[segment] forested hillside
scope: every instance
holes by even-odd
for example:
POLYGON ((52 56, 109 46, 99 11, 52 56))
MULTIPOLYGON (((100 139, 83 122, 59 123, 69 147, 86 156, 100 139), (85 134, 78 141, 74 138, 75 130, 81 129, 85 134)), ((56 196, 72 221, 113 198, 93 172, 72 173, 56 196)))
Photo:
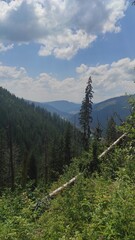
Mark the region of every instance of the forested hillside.
POLYGON ((2 114, 0 117, 0 152, 1 176, 0 219, 0 239, 5 240, 97 240, 105 239, 120 240, 131 240, 135 239, 135 103, 134 99, 130 102, 132 111, 131 114, 123 124, 118 128, 115 126, 111 127, 108 135, 104 139, 98 136, 99 130, 90 139, 88 151, 78 154, 81 150, 80 139, 80 133, 69 124, 58 117, 27 103, 23 100, 18 99, 5 90, 0 88, 0 110, 2 114), (59 194, 52 194, 55 189, 59 189, 59 194), (63 172, 63 165, 68 165, 63 172), (13 179, 15 186, 11 184, 13 179), (71 160, 71 156, 76 156, 71 160), (117 136, 119 140, 115 140, 117 136))
POLYGON ((18 183, 25 187, 28 180, 34 180, 35 184, 40 182, 49 183, 56 179, 63 171, 65 165, 69 165, 73 157, 79 155, 82 150, 80 138, 80 132, 69 123, 63 120, 55 114, 51 115, 49 112, 34 106, 34 104, 30 104, 22 99, 17 98, 6 90, 0 87, 0 167, 0 187, 1 191, 5 187, 11 187, 13 190, 18 183))

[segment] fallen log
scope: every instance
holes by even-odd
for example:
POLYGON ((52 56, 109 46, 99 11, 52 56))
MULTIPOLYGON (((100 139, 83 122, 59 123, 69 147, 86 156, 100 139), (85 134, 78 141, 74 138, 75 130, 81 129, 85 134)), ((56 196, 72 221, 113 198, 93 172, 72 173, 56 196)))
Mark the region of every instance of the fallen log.
POLYGON ((122 135, 114 142, 102 153, 100 154, 98 158, 100 159, 101 158, 107 153, 116 145, 122 140, 120 139, 122 139, 128 134, 125 133, 122 135))
MULTIPOLYGON (((80 173, 74 177, 60 187, 55 190, 49 194, 49 198, 52 198, 57 195, 66 188, 74 183, 77 179, 81 173, 80 173)), ((113 143, 101 154, 100 154, 98 158, 100 159, 111 150, 114 146, 118 144, 121 140, 122 139, 128 134, 125 133, 122 135, 113 143)))
POLYGON ((55 190, 49 194, 49 198, 52 198, 53 197, 66 188, 70 185, 72 185, 76 180, 80 174, 80 173, 74 177, 60 187, 55 190))

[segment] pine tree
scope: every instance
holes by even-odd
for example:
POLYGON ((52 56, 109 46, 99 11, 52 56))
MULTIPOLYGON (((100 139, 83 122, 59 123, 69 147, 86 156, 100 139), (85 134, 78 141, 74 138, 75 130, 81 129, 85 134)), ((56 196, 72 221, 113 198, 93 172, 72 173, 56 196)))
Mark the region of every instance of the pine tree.
POLYGON ((72 148, 71 143, 71 129, 70 124, 68 124, 66 130, 65 128, 64 139, 64 149, 65 161, 65 165, 69 165, 71 161, 72 156, 71 149, 72 148))
POLYGON ((102 133, 103 131, 101 127, 101 125, 98 119, 97 121, 97 125, 94 131, 94 136, 97 141, 100 141, 102 137, 102 133))
POLYGON ((108 121, 106 132, 106 140, 108 144, 110 144, 116 140, 118 136, 118 133, 116 127, 116 123, 113 117, 110 117, 110 119, 108 121))
POLYGON ((89 148, 89 141, 91 132, 90 125, 91 127, 92 117, 92 102, 93 94, 92 81, 91 77, 89 77, 87 85, 85 91, 85 96, 82 102, 81 108, 80 111, 80 124, 82 129, 83 135, 83 142, 84 148, 87 152, 89 148))

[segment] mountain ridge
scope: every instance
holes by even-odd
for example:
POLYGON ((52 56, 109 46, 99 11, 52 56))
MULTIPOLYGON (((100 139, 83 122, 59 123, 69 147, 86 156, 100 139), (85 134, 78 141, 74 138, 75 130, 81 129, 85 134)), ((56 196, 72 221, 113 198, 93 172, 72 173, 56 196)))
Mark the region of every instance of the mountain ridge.
MULTIPOLYGON (((107 99, 98 103, 94 103, 93 106, 93 111, 92 115, 93 119, 92 127, 95 128, 99 121, 104 130, 105 126, 106 127, 108 119, 112 116, 114 117, 117 124, 119 125, 122 120, 123 122, 130 113, 130 107, 128 101, 130 97, 129 95, 124 95, 120 96, 107 99)), ((79 127, 79 113, 81 105, 82 104, 67 101, 65 100, 61 100, 57 101, 47 102, 42 103, 38 103, 40 107, 42 107, 53 113, 55 113, 68 120, 72 123, 79 127)))
MULTIPOLYGON (((36 104, 41 104, 43 106, 49 106, 53 108, 58 111, 67 113, 71 113, 73 112, 74 114, 73 110, 76 110, 74 111, 79 112, 81 105, 81 103, 77 103, 65 100, 55 100, 57 101, 41 102, 36 102, 36 104)), ((123 102, 126 103, 126 107, 127 105, 128 100, 130 96, 131 95, 123 95, 119 96, 107 99, 97 103, 93 103, 93 106, 94 110, 100 108, 111 105, 111 106, 117 104, 118 102, 123 105, 123 102)), ((133 94, 132 96, 134 96, 133 94)))

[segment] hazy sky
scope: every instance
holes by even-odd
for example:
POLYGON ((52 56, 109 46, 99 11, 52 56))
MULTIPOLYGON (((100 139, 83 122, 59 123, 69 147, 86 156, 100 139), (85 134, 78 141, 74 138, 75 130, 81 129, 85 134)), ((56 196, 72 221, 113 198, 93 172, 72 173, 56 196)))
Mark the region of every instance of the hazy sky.
POLYGON ((0 0, 0 85, 16 95, 16 96, 31 100, 40 101, 65 100, 76 102, 81 102, 84 96, 84 92, 88 78, 92 76, 94 95, 94 102, 98 102, 113 97, 131 93, 135 93, 135 20, 135 6, 131 6, 131 1, 123 0, 4 0, 0 0))

